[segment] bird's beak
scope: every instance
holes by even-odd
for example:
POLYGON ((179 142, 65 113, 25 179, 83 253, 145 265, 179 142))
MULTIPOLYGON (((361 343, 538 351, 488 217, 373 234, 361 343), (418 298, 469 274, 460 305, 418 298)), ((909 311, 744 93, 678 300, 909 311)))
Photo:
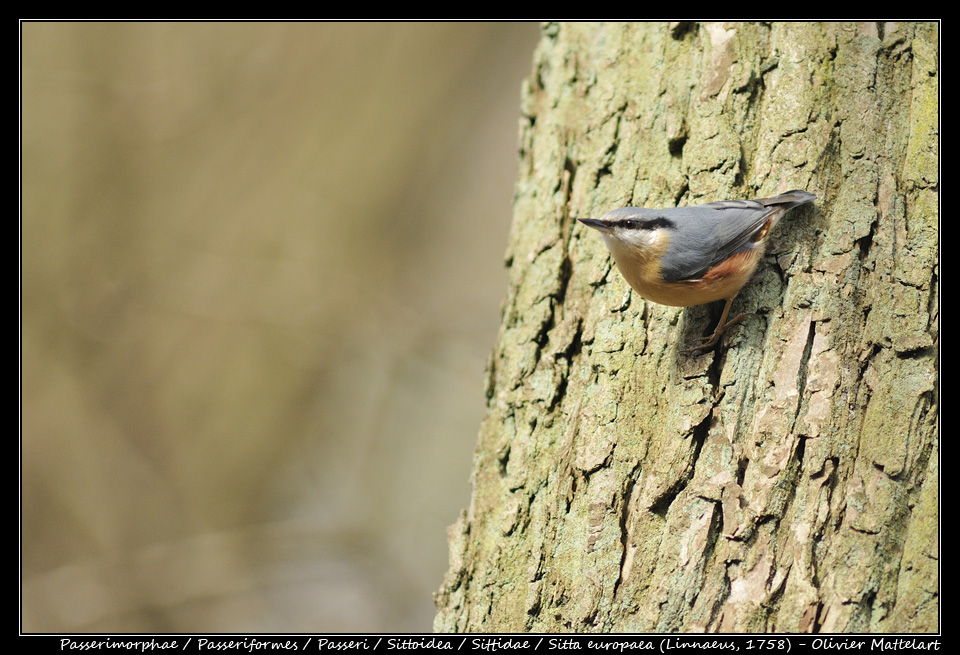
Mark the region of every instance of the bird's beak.
POLYGON ((582 218, 578 219, 581 223, 599 230, 608 230, 610 226, 604 221, 600 219, 582 218))

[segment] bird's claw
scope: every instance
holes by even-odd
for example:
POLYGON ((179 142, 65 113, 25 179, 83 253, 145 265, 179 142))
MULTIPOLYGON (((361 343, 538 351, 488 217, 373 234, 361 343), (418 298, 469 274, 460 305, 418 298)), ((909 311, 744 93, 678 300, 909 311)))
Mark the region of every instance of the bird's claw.
POLYGON ((747 318, 756 315, 755 313, 742 313, 730 320, 718 325, 712 334, 707 337, 703 337, 699 339, 702 343, 692 348, 681 351, 683 355, 692 354, 709 351, 720 342, 723 335, 729 328, 741 322, 747 318))

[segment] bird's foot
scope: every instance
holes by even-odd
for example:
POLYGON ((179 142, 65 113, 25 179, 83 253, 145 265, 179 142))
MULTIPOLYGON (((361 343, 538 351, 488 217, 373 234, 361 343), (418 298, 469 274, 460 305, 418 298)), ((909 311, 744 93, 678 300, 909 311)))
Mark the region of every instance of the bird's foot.
POLYGON ((747 318, 756 315, 755 313, 742 313, 727 321, 719 324, 712 334, 708 337, 700 338, 701 343, 693 348, 680 351, 684 354, 702 353, 712 349, 719 344, 724 333, 731 327, 741 322, 747 318))

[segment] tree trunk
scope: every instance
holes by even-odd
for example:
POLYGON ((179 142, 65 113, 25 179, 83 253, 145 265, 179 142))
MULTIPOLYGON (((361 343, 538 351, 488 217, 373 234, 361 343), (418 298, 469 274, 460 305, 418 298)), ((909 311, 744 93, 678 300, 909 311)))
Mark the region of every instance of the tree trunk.
POLYGON ((823 23, 605 24, 547 24, 523 96, 519 179, 507 261, 512 273, 499 338, 489 364, 488 407, 475 454, 472 503, 449 530, 451 564, 437 598, 436 631, 843 632, 921 632, 938 630, 938 27, 936 23, 860 24, 823 23), (680 352, 710 332, 721 307, 674 308, 649 303, 628 289, 597 234, 574 220, 628 205, 659 207, 766 196, 794 188, 812 191, 820 199, 779 221, 757 273, 734 302, 733 310, 757 313, 729 331, 716 351, 694 356, 680 352))

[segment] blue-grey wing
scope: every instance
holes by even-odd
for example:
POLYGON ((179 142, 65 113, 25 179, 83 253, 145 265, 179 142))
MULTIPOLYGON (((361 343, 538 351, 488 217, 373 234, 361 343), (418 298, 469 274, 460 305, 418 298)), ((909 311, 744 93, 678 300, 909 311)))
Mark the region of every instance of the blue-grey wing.
POLYGON ((674 223, 670 243, 661 262, 661 273, 666 281, 677 281, 701 278, 709 268, 721 262, 742 249, 752 247, 752 239, 772 215, 784 209, 778 205, 766 206, 759 201, 749 200, 734 200, 717 202, 699 206, 673 209, 667 215, 674 223))

